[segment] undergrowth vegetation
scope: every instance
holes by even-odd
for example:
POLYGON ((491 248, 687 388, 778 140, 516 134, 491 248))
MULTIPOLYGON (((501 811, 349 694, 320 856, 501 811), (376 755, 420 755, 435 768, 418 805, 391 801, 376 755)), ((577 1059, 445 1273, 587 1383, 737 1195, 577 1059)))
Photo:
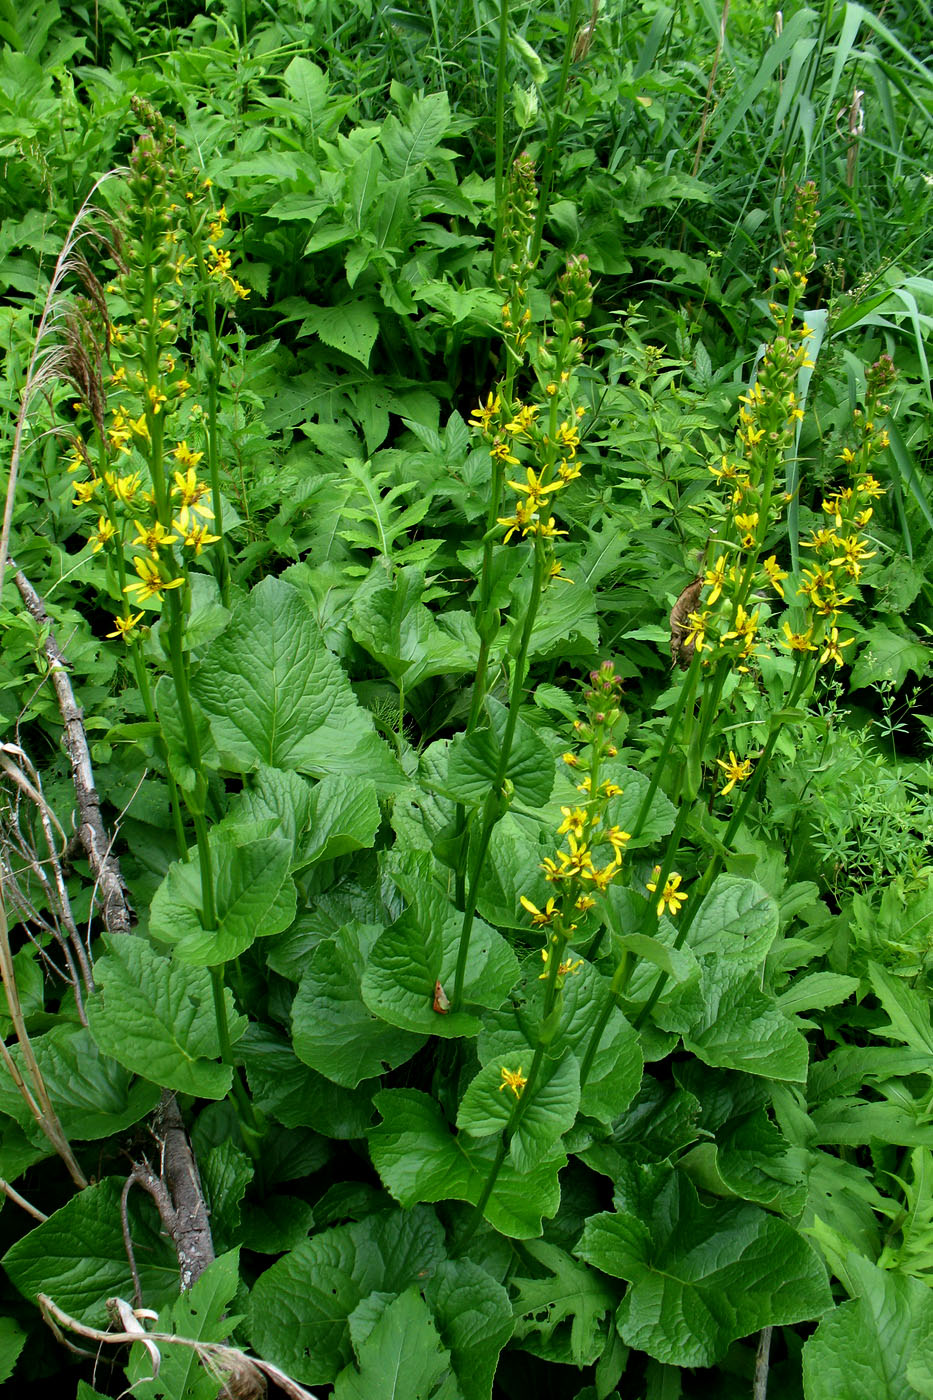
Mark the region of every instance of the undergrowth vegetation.
POLYGON ((933 19, 929 3, 804 5, 488 0, 389 5, 376 0, 15 6, 0 0, 0 384, 5 506, 0 544, 0 977, 1 1378, 69 1396, 188 1400, 280 1390, 354 1400, 609 1399, 874 1400, 933 1395, 933 876, 931 419, 933 19))

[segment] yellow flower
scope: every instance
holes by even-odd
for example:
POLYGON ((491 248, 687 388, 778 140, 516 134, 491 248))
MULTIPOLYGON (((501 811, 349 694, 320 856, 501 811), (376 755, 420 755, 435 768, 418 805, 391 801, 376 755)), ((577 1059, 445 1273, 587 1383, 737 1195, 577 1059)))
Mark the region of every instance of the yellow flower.
POLYGON ((145 557, 132 560, 140 581, 131 583, 125 587, 124 592, 137 594, 136 603, 143 603, 153 596, 161 601, 162 593, 182 586, 185 580, 181 577, 165 581, 161 576, 159 564, 145 557))
POLYGON ((532 915, 532 925, 537 926, 549 925, 558 911, 554 897, 549 898, 543 910, 538 909, 526 896, 522 895, 519 900, 523 908, 532 915))
POLYGON ((561 561, 556 560, 552 560, 548 567, 547 582, 553 582, 558 581, 572 583, 574 581, 563 573, 563 565, 561 561))
POLYGON ((571 750, 562 754, 562 761, 570 767, 575 768, 579 766, 579 758, 571 750))
POLYGON ((116 526, 104 514, 99 517, 97 531, 90 538, 93 552, 97 552, 107 545, 117 533, 116 526))
POLYGON ((514 436, 527 435, 530 431, 540 411, 539 405, 527 405, 517 404, 515 415, 505 426, 504 431, 514 436))
POLYGON ((581 471, 579 464, 574 461, 572 462, 563 458, 558 467, 558 475, 562 483, 565 484, 580 477, 581 471))
POLYGON ((519 459, 511 454, 508 443, 502 439, 497 437, 494 441, 490 449, 491 454, 494 459, 505 464, 512 465, 519 465, 519 459))
POLYGON ((166 395, 155 385, 149 385, 147 391, 149 401, 154 415, 156 415, 161 411, 161 407, 167 400, 166 395))
POLYGON ((114 472, 105 472, 104 479, 107 486, 117 500, 128 506, 132 503, 141 484, 140 474, 136 472, 119 477, 114 472))
POLYGON ((484 433, 488 433, 492 422, 499 415, 501 408, 501 400, 498 394, 494 395, 490 390, 485 405, 481 404, 471 412, 470 418, 473 426, 478 428, 484 433))
POLYGON ((583 915, 595 906, 596 901, 592 896, 584 894, 579 896, 575 902, 574 908, 583 915))
POLYGON ((574 457, 576 448, 580 442, 580 436, 576 426, 573 426, 565 419, 558 428, 556 436, 558 441, 567 451, 570 457, 574 457))
POLYGON ((126 617, 116 617, 113 619, 115 624, 115 630, 105 635, 109 639, 121 637, 126 640, 129 635, 135 628, 144 615, 142 611, 134 615, 132 614, 126 617))
MULTIPOLYGON (((676 915, 688 896, 679 889, 682 878, 678 873, 672 873, 667 879, 657 903, 657 914, 660 919, 666 905, 672 915, 676 915)), ((653 893, 657 891, 657 882, 660 875, 660 867, 655 865, 653 882, 647 882, 647 889, 653 893)))
POLYGON ((720 595, 727 576, 727 570, 725 556, 720 555, 710 570, 706 571, 703 581, 704 586, 711 587, 713 591, 708 595, 706 602, 711 606, 716 602, 720 595))
POLYGON ((133 524, 137 533, 137 538, 133 543, 138 547, 146 549, 152 556, 157 558, 159 549, 175 542, 177 537, 168 531, 157 520, 148 526, 143 526, 140 521, 134 520, 133 524))
POLYGON ((189 467, 186 473, 175 472, 173 493, 181 496, 181 506, 178 515, 182 530, 187 530, 192 513, 213 520, 213 511, 203 502, 210 489, 208 484, 198 480, 193 467, 189 467))
POLYGON ((688 614, 688 620, 691 625, 690 630, 684 640, 684 646, 693 645, 697 652, 702 652, 706 644, 705 640, 706 630, 710 615, 708 610, 704 609, 700 612, 693 611, 688 614))
POLYGON ((518 1099, 527 1083, 527 1078, 523 1075, 521 1065, 515 1072, 503 1066, 501 1070, 502 1082, 499 1087, 500 1092, 508 1088, 513 1094, 518 1099))
POLYGON ((583 837, 587 819, 587 814, 584 808, 570 808, 561 806, 561 810, 564 820, 557 830, 558 836, 570 832, 578 839, 583 837))
POLYGON ((96 493, 100 483, 100 479, 96 477, 92 477, 89 481, 76 483, 75 488, 76 494, 73 500, 73 505, 78 506, 90 503, 96 493))
POLYGON ((816 647, 812 642, 812 629, 808 628, 805 633, 794 632, 791 628, 789 623, 785 621, 783 625, 786 640, 779 644, 792 652, 802 652, 815 651, 816 647))
POLYGON ((730 750, 728 760, 717 760, 717 765, 722 768, 728 781, 721 791, 721 795, 727 795, 734 788, 737 783, 745 781, 752 773, 753 767, 749 759, 738 760, 734 752, 730 750))
POLYGON ((173 522, 173 527, 181 532, 183 546, 193 548, 196 556, 200 555, 203 547, 218 541, 221 537, 208 533, 206 524, 196 523, 193 519, 188 522, 187 526, 182 526, 180 521, 173 522))
POLYGON ((782 599, 785 597, 782 585, 782 581, 788 577, 787 572, 781 570, 777 562, 775 554, 763 561, 763 567, 770 583, 782 599))
POLYGON ((150 435, 145 415, 141 415, 137 420, 127 419, 128 425, 132 432, 149 442, 150 435))
POLYGON ((581 875, 585 872, 593 868, 592 856, 585 842, 578 841, 572 833, 568 833, 567 839, 570 851, 557 851, 557 857, 561 864, 560 878, 570 878, 581 875))
POLYGON ((189 449, 186 440, 182 440, 171 454, 181 467, 187 468, 196 468, 204 456, 204 452, 194 452, 189 449))
POLYGON ((824 639, 824 649, 820 657, 820 665, 824 664, 831 659, 837 667, 843 664, 844 658, 841 653, 841 648, 851 645, 854 640, 854 636, 843 641, 839 641, 839 629, 834 625, 830 630, 829 637, 824 639))
MULTIPOLYGON (((568 975, 577 974, 583 965, 583 959, 572 960, 568 958, 560 963, 557 974, 558 979, 568 975)), ((538 980, 546 980, 549 974, 549 951, 546 947, 541 949, 542 958, 546 965, 545 971, 540 975, 538 980)), ((505 1087, 503 1084, 500 1088, 505 1087)))
POLYGON ((546 523, 541 519, 536 519, 529 528, 529 532, 537 535, 543 538, 550 538, 567 535, 567 531, 557 528, 555 518, 551 515, 546 523))
POLYGON ((600 788, 602 792, 607 798, 622 794, 623 788, 607 780, 600 784, 600 788))
POLYGON ((631 838, 631 833, 626 832, 617 826, 611 826, 605 833, 605 840, 611 844, 618 860, 620 859, 625 846, 631 838))
MULTIPOLYGON (((565 483, 560 478, 546 485, 541 482, 541 473, 536 474, 530 466, 526 471, 526 484, 510 480, 508 484, 515 492, 527 494, 528 500, 524 503, 527 509, 537 509, 548 494, 562 489, 565 483)), ((495 447, 493 451, 495 456, 495 447)))

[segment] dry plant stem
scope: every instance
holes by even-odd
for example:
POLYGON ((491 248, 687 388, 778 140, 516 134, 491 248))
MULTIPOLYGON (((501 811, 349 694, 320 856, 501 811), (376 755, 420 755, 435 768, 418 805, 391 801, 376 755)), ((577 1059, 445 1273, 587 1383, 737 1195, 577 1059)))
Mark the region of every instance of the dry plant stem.
MULTIPOLYGON (((53 1106, 27 1033, 15 979, 5 908, 0 887, 0 970, 10 1016, 25 1066, 31 1082, 32 1093, 26 1097, 26 1102, 47 1139, 64 1163, 74 1183, 82 1189, 89 1184, 77 1162, 53 1106)), ((23 1092, 23 1080, 14 1074, 17 1087, 23 1092)), ((10 1064, 14 1063, 6 1052, 3 1058, 10 1064)))
POLYGON ((24 435, 31 407, 38 394, 66 370, 67 348, 64 344, 46 344, 61 330, 62 314, 60 291, 65 277, 76 268, 75 249, 82 238, 93 235, 91 230, 79 231, 95 210, 91 202, 100 186, 117 172, 109 171, 96 182, 73 220, 54 268, 49 288, 41 314, 23 389, 14 432, 2 525, 0 529, 0 600, 2 595, 9 555, 12 521, 24 435))
MULTIPOLYGON (((22 571, 16 571, 15 582, 27 610, 40 625, 50 629, 44 646, 59 707, 64 723, 63 742, 70 761, 80 824, 79 834, 102 897, 102 914, 106 927, 112 932, 128 932, 132 925, 132 917, 118 863, 110 848, 111 844, 102 821, 82 713, 76 702, 67 671, 67 663, 57 644, 42 600, 22 571)), ((86 952, 79 939, 80 952, 76 949, 88 989, 94 989, 86 952)))
POLYGON ((4 1179, 0 1177, 0 1191, 40 1223, 45 1222, 49 1217, 32 1204, 4 1179))
POLYGON ((557 156, 560 149, 559 135, 563 117, 563 105, 569 78, 582 5, 582 0, 572 0, 567 22, 567 32, 563 58, 555 97, 548 125, 548 137, 539 191, 539 202, 532 239, 531 260, 535 261, 540 253, 543 236, 543 229, 557 156))
POLYGON ((716 47, 705 99, 695 155, 691 173, 694 177, 697 175, 702 155, 711 104, 713 90, 724 43, 730 6, 730 0, 724 0, 720 24, 719 35, 716 47))
MULTIPOLYGON (((143 1342, 151 1352, 153 1347, 176 1346, 195 1351, 202 1365, 215 1374, 226 1375, 238 1383, 237 1394, 246 1397, 262 1395, 260 1376, 269 1379, 292 1400, 315 1400, 315 1396, 271 1363, 249 1356, 239 1349, 218 1343, 204 1343, 174 1334, 159 1332, 147 1332, 139 1325, 138 1330, 106 1331, 89 1326, 70 1316, 45 1294, 39 1294, 37 1300, 43 1317, 59 1341, 65 1342, 61 1327, 96 1344, 128 1345, 143 1342)), ((120 1305, 118 1300, 107 1300, 119 1317, 127 1315, 126 1304, 120 1305)))
POLYGON ((773 1330, 772 1325, 761 1328, 755 1366, 752 1400, 766 1400, 767 1394, 770 1348, 773 1330))

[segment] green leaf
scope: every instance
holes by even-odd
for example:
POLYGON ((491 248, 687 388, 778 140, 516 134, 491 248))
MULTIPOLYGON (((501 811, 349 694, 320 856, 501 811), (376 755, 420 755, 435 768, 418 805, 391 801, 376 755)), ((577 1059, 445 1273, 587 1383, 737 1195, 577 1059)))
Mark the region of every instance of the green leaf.
POLYGON ((270 576, 257 585, 236 611, 228 629, 212 643, 193 683, 193 691, 211 719, 212 731, 226 767, 246 772, 260 764, 321 776, 337 773, 372 781, 379 793, 395 790, 402 782, 401 772, 391 753, 373 730, 371 718, 359 706, 341 666, 324 645, 312 617, 296 589, 284 581, 270 576))
POLYGON ((928 1287, 914 1279, 881 1269, 863 1257, 852 1252, 846 1259, 846 1270, 859 1294, 825 1317, 803 1348, 803 1377, 807 1400, 889 1400, 915 1400, 917 1393, 931 1395, 933 1375, 922 1357, 931 1355, 927 1340, 933 1331, 933 1295, 928 1287))
MULTIPOLYGON (((123 1178, 107 1178, 83 1190, 9 1249, 1 1262, 11 1281, 24 1296, 34 1301, 39 1291, 52 1296, 61 1308, 93 1326, 107 1325, 106 1299, 111 1296, 132 1297, 133 1287, 121 1225, 120 1206, 123 1178)), ((135 1203, 131 1197, 130 1220, 140 1278, 147 1306, 178 1293, 178 1261, 146 1211, 146 1225, 135 1213, 135 1203)))
MULTIPOLYGON (((452 991, 458 952, 462 918, 449 904, 435 901, 436 915, 424 919, 415 908, 409 908, 378 938, 372 948, 362 983, 363 999, 372 1012, 394 1025, 413 1032, 447 1038, 477 1034, 482 1022, 469 1011, 451 1011, 445 1014, 435 1010, 435 993, 438 980, 448 995, 452 991)), ((499 1006, 518 976, 518 960, 503 938, 479 920, 474 918, 464 981, 464 1004, 495 1007, 499 1006)))
POLYGON ((12 1317, 0 1317, 0 1382, 7 1380, 11 1375, 27 1337, 27 1333, 12 1317))
MULTIPOLYGON (((468 735, 460 735, 450 744, 445 794, 468 805, 479 806, 495 786, 499 768, 502 743, 508 719, 508 709, 490 697, 487 702, 491 726, 468 735)), ((533 807, 540 807, 548 801, 554 781, 555 764, 549 749, 528 724, 519 718, 515 726, 514 737, 503 777, 513 784, 515 801, 533 807)))
POLYGON ((381 821, 381 814, 373 786, 366 782, 341 774, 327 775, 313 790, 311 808, 311 832, 300 853, 300 864, 333 859, 356 850, 372 847, 381 821))
POLYGON ((443 1342, 450 1352, 454 1368, 464 1400, 490 1400, 494 1375, 499 1354, 512 1335, 513 1329, 510 1300, 507 1292, 487 1271, 469 1259, 463 1257, 438 1264, 431 1277, 422 1284, 422 1293, 434 1316, 443 1342))
POLYGON ((334 1082, 353 1088, 362 1080, 378 1076, 407 1060, 425 1043, 423 1037, 395 1027, 372 1013, 362 999, 360 987, 368 955, 380 930, 355 922, 338 931, 333 940, 323 940, 314 951, 291 1008, 294 1049, 301 1060, 334 1082))
POLYGON ((543 906, 552 891, 539 867, 544 856, 553 856, 554 844, 553 832, 534 831, 530 822, 507 811, 493 829, 477 896, 477 911, 484 920, 500 927, 528 930, 528 916, 519 902, 523 894, 537 905, 543 906))
POLYGON ((373 1116, 371 1086, 353 1090, 338 1086, 301 1062, 290 1045, 269 1027, 253 1024, 238 1045, 238 1054, 245 1066, 249 1086, 259 1109, 288 1128, 312 1127, 326 1136, 338 1139, 364 1138, 373 1116))
MULTIPOLYGON (((557 1063, 544 1061, 530 1102, 510 1143, 509 1157, 519 1171, 527 1172, 550 1152, 554 1145, 574 1123, 580 1102, 579 1064, 571 1054, 557 1063)), ((515 1104, 514 1094, 505 1086, 500 1063, 493 1061, 480 1070, 470 1084, 461 1102, 457 1117, 457 1127, 475 1138, 501 1132, 507 1124, 515 1104)), ((522 1067, 513 1058, 507 1069, 520 1072, 522 1067)))
POLYGON ((889 1018, 890 1023, 888 1027, 878 1029, 875 1033, 886 1038, 900 1041, 912 1048, 933 1056, 933 1030, 928 999, 905 984, 903 980, 894 976, 878 964, 869 963, 869 974, 873 989, 889 1018))
MULTIPOLYGON (((173 1305, 162 1310, 152 1329, 203 1342, 224 1342, 239 1319, 227 1315, 237 1290, 239 1279, 239 1250, 232 1250, 214 1260, 191 1287, 173 1305)), ((166 1396, 181 1400, 216 1400, 218 1379, 202 1363, 193 1349, 166 1344, 160 1345, 161 1363, 157 1379, 152 1379, 152 1357, 140 1342, 131 1349, 127 1372, 133 1395, 142 1400, 166 1400, 166 1396)))
POLYGON ((440 674, 461 674, 475 669, 474 651, 451 636, 441 628, 428 608, 420 601, 426 583, 423 570, 410 566, 396 571, 393 579, 384 581, 375 576, 375 586, 361 588, 354 601, 350 630, 354 638, 388 673, 394 682, 409 691, 426 679, 440 674))
POLYGON ((301 116, 313 129, 315 117, 326 112, 328 104, 328 81, 323 71, 316 65, 307 59, 299 56, 294 58, 283 73, 282 79, 295 102, 301 109, 301 116))
POLYGON ((692 1184, 681 1172, 673 1171, 651 1202, 644 1218, 623 1211, 596 1215, 587 1222, 576 1253, 612 1276, 627 1280, 631 1284, 617 1312, 617 1326, 624 1341, 665 1363, 680 1366, 713 1366, 724 1354, 732 1342, 767 1325, 785 1325, 819 1317, 833 1304, 824 1269, 810 1245, 784 1222, 752 1206, 721 1202, 709 1207, 702 1205, 692 1184))
POLYGON ((292 844, 282 837, 268 836, 239 846, 218 831, 210 836, 216 921, 214 928, 204 928, 200 862, 194 860, 173 862, 151 901, 150 933, 157 941, 177 945, 177 957, 196 966, 216 966, 231 961, 251 946, 255 939, 281 932, 294 920, 298 894, 288 874, 292 859, 292 844))
POLYGON ((296 857, 299 848, 311 825, 315 796, 318 789, 297 773, 260 764, 255 772, 248 775, 243 789, 231 805, 230 812, 224 822, 224 832, 231 834, 241 845, 247 829, 266 822, 274 822, 276 834, 288 840, 296 857))
POLYGON ((927 647, 907 636, 897 634, 881 624, 870 629, 863 638, 859 656, 851 671, 849 682, 852 689, 861 689, 883 681, 891 681, 896 688, 902 686, 910 670, 921 678, 928 672, 931 657, 927 647))
MULTIPOLYGON (((94 971, 99 991, 88 1000, 87 1011, 91 1032, 99 1047, 128 1069, 158 1085, 209 1099, 222 1099, 231 1089, 232 1069, 218 1062, 220 1054, 210 975, 206 969, 185 966, 160 956, 143 938, 130 935, 112 935, 104 939, 109 952, 95 963, 94 971)), ((232 1040, 236 1040, 246 1025, 245 1019, 236 1015, 231 992, 224 991, 232 1040)))
POLYGON ((523 1247, 523 1252, 548 1271, 547 1276, 530 1278, 517 1273, 510 1280, 516 1291, 514 1306, 516 1318, 515 1336, 517 1341, 536 1333, 549 1340, 558 1325, 570 1319, 570 1354, 575 1365, 581 1367, 594 1363, 605 1345, 600 1325, 607 1312, 616 1306, 618 1295, 596 1272, 573 1258, 556 1245, 540 1241, 529 1241, 523 1247))
MULTIPOLYGON (((411 1090, 382 1090, 373 1100, 384 1121, 369 1134, 369 1148, 374 1165, 388 1190, 406 1208, 419 1201, 464 1200, 475 1204, 479 1199, 496 1152, 496 1139, 478 1141, 452 1133, 438 1105, 427 1095, 411 1090)), ((495 1229, 512 1238, 526 1239, 542 1234, 542 1217, 555 1215, 560 1201, 558 1175, 567 1157, 556 1148, 528 1173, 519 1173, 508 1159, 504 1162, 483 1215, 495 1229)))
POLYGON ((770 997, 760 991, 758 973, 744 971, 724 959, 703 958, 699 983, 678 987, 670 1000, 655 1007, 654 1021, 664 1029, 681 1032, 685 1047, 709 1065, 800 1083, 806 1081, 809 1049, 806 1039, 770 997))
MULTIPOLYGON (((46 1034, 32 1038, 32 1048, 50 1096, 67 1137, 74 1140, 96 1140, 121 1132, 150 1113, 160 1098, 158 1086, 134 1077, 124 1066, 101 1052, 90 1031, 79 1025, 59 1024, 46 1034)), ((5 1074, 0 1080, 0 1112, 8 1113, 25 1129, 33 1131, 35 1121, 23 1098, 9 1077, 5 1074)), ((22 1073, 24 1069, 20 1048, 14 1045, 10 1053, 22 1073)))
POLYGON ((333 306, 310 307, 299 329, 300 336, 312 331, 326 345, 347 355, 368 367, 371 352, 379 333, 379 322, 369 301, 352 300, 333 306))
POLYGON ((318 1233, 300 1244, 259 1278, 251 1293, 248 1322, 252 1345, 261 1356, 274 1362, 300 1382, 318 1384, 331 1382, 352 1359, 348 1320, 360 1301, 377 1290, 396 1295, 419 1281, 444 1257, 443 1232, 432 1211, 424 1207, 369 1216, 362 1221, 318 1233))
POLYGON ((697 956, 711 954, 727 959, 732 965, 743 968, 760 966, 778 932, 778 909, 776 901, 759 885, 750 880, 722 874, 716 879, 696 916, 689 933, 689 946, 697 956))
POLYGON ((227 1248, 241 1241, 241 1206, 247 1189, 255 1174, 255 1164, 246 1152, 240 1149, 232 1139, 228 1138, 198 1154, 198 1167, 211 1220, 211 1230, 215 1248, 227 1248))
POLYGON ((457 1392, 454 1384, 439 1385, 443 1381, 452 1382, 450 1353, 443 1347, 430 1311, 416 1286, 412 1286, 388 1305, 365 1340, 356 1347, 358 1366, 349 1365, 336 1377, 332 1400, 408 1400, 444 1396, 452 1400, 457 1392))
POLYGON ((383 123, 379 139, 385 153, 390 174, 396 178, 401 178, 421 166, 436 149, 438 141, 443 137, 449 126, 451 117, 448 97, 444 91, 415 98, 405 115, 404 124, 391 114, 383 123))

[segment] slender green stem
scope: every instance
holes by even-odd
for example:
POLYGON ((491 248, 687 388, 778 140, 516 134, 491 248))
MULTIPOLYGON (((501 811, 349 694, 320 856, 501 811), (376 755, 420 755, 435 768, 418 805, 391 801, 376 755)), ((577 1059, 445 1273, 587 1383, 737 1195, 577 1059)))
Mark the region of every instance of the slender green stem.
POLYGON ((495 185, 496 217, 493 259, 493 273, 497 274, 501 253, 504 210, 505 164, 504 152, 505 112, 508 45, 509 0, 500 0, 499 17, 499 36, 497 60, 495 130, 495 185))
POLYGON ((640 835, 658 789, 673 747, 681 717, 685 711, 691 708, 696 692, 701 661, 700 653, 695 651, 670 715, 667 729, 660 753, 655 762, 652 776, 637 813, 631 834, 633 838, 640 835))
POLYGON ((545 566, 545 556, 542 541, 536 537, 534 545, 534 565, 531 593, 524 621, 518 654, 514 662, 508 714, 500 746, 496 775, 484 807, 483 822, 474 857, 469 889, 465 901, 451 1005, 453 1010, 460 1010, 470 938, 475 911, 475 901, 493 827, 499 819, 504 785, 520 708, 528 651, 541 597, 545 566))

